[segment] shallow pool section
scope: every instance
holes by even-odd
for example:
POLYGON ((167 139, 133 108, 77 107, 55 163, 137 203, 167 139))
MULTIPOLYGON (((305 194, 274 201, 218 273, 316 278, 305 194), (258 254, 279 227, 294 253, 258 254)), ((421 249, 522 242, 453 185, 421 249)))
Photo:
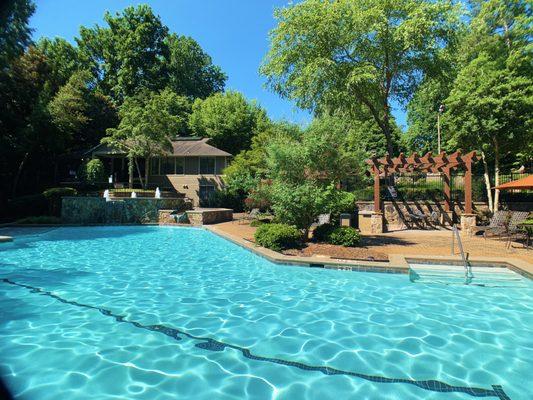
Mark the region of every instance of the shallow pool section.
POLYGON ((533 364, 533 284, 523 277, 519 287, 412 284, 407 275, 328 270, 274 264, 205 230, 192 228, 160 227, 88 227, 38 230, 0 231, 0 235, 14 235, 14 243, 0 243, 0 375, 19 399, 307 399, 530 399, 533 364))

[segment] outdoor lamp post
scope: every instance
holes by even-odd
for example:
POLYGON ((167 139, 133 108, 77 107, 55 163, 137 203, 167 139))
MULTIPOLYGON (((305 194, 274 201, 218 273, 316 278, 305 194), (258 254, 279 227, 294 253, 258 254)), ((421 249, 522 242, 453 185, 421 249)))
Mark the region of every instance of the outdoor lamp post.
POLYGON ((441 115, 444 111, 445 110, 444 105, 441 104, 439 107, 438 111, 437 120, 438 140, 438 154, 442 153, 441 152, 441 136, 440 121, 440 117, 441 115))

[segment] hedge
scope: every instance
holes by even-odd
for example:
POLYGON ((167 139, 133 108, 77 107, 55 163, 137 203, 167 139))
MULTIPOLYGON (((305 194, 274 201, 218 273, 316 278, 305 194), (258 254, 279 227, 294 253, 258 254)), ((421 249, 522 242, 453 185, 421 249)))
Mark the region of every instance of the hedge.
POLYGON ((284 224, 270 223, 272 224, 266 224, 259 226, 254 235, 256 243, 261 246, 271 249, 275 251, 280 251, 286 249, 298 247, 301 243, 302 239, 302 233, 295 227, 290 225, 284 224))

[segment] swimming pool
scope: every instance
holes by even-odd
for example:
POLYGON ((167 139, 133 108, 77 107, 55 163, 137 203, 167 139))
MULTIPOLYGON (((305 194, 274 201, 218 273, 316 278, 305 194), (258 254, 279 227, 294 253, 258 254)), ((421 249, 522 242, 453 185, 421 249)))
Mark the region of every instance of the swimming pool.
POLYGON ((412 284, 406 274, 365 273, 276 265, 203 229, 167 227, 56 228, 33 233, 14 232, 15 242, 0 245, 0 374, 14 394, 23 399, 187 399, 436 399, 530 399, 533 363, 533 285, 524 278, 526 287, 502 288, 412 284))

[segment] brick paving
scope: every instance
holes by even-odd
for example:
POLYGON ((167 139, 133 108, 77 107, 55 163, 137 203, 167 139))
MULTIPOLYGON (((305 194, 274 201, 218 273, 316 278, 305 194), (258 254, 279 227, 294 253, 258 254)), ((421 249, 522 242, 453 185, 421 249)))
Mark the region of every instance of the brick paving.
MULTIPOLYGON (((452 232, 445 230, 403 230, 376 235, 367 235, 363 236, 362 248, 366 249, 373 253, 382 253, 386 255, 401 254, 431 256, 451 256, 452 232)), ((506 240, 491 239, 484 239, 478 236, 471 237, 466 235, 461 235, 464 249, 471 257, 498 257, 503 258, 507 256, 520 259, 533 264, 533 249, 525 249, 520 243, 512 243, 509 250, 506 246, 506 240)), ((252 227, 246 222, 233 221, 215 225, 217 228, 231 235, 252 241, 256 228, 252 227)), ((459 254, 457 244, 455 244, 455 255, 459 254)))

